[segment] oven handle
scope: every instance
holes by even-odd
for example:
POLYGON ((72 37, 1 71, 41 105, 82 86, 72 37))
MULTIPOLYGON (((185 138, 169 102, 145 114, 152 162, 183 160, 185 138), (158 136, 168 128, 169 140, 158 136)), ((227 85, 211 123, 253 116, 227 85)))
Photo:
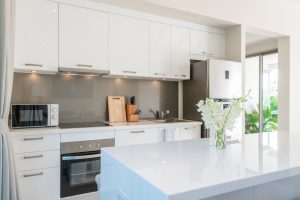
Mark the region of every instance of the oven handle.
POLYGON ((62 160, 66 161, 77 160, 79 160, 93 158, 99 158, 102 156, 99 154, 93 154, 91 155, 74 156, 64 156, 63 155, 62 160))

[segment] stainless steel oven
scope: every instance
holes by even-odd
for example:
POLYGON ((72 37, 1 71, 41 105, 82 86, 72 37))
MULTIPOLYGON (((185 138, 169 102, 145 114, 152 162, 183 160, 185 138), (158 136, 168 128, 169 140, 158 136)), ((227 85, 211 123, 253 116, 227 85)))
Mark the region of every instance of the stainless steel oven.
POLYGON ((14 104, 12 105, 11 106, 11 127, 14 128, 22 128, 41 127, 54 126, 58 126, 59 118, 59 105, 57 104, 14 104))
POLYGON ((97 191, 97 186, 95 180, 96 175, 100 174, 101 170, 101 148, 106 147, 110 147, 115 145, 115 139, 106 139, 75 142, 67 142, 61 144, 61 198, 76 195, 97 191))

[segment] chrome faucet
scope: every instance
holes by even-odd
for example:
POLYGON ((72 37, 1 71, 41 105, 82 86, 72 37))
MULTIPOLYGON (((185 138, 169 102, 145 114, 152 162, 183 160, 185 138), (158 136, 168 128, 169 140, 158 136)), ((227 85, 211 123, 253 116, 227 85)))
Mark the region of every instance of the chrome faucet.
POLYGON ((161 111, 161 116, 160 117, 161 119, 165 119, 166 116, 170 114, 170 111, 168 110, 166 110, 166 112, 161 111))
POLYGON ((148 110, 154 115, 155 119, 159 119, 159 111, 155 111, 152 109, 148 110))
POLYGON ((164 112, 162 111, 158 112, 160 111, 155 111, 152 109, 148 110, 154 115, 155 119, 166 119, 164 118, 171 113, 169 112, 171 111, 167 110, 164 112))

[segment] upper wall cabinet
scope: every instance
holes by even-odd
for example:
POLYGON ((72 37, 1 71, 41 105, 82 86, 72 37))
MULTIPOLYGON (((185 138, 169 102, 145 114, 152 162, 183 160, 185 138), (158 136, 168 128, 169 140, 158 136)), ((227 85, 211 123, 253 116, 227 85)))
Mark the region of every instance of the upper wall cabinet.
POLYGON ((56 73, 58 66, 58 4, 54 2, 43 0, 16 0, 16 21, 15 44, 15 71, 24 72, 28 72, 35 71, 43 73, 56 73))
POLYGON ((171 56, 171 27, 170 25, 153 22, 151 22, 150 25, 150 76, 166 78, 166 77, 170 76, 171 70, 170 72, 171 59, 170 54, 171 56))
POLYGON ((62 4, 60 4, 59 29, 59 67, 68 68, 80 68, 87 69, 108 70, 108 13, 103 12, 95 10, 62 4))
POLYGON ((191 53, 192 55, 208 57, 223 58, 225 58, 225 35, 216 33, 212 33, 196 30, 191 29, 190 32, 191 41, 190 47, 191 45, 191 53))
POLYGON ((109 56, 110 70, 112 75, 132 76, 143 77, 149 76, 149 21, 139 19, 115 14, 110 14, 109 23, 109 56))
POLYGON ((189 46, 190 41, 189 34, 189 29, 181 27, 172 26, 171 29, 171 72, 172 76, 176 79, 190 79, 190 50, 189 46))

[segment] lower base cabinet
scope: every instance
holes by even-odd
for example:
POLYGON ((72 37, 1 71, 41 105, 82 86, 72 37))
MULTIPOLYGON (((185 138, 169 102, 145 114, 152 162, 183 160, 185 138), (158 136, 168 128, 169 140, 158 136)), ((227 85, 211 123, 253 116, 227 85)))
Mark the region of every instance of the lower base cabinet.
POLYGON ((182 126, 180 131, 181 133, 180 139, 182 140, 186 140, 195 139, 201 138, 201 130, 200 126, 182 126))
POLYGON ((123 130, 119 130, 115 131, 115 144, 116 146, 131 145, 141 144, 152 143, 158 143, 158 128, 149 128, 143 129, 137 129, 123 130))
POLYGON ((17 172, 17 179, 19 194, 19 199, 22 200, 59 200, 60 198, 60 167, 53 167, 55 168, 40 169, 21 172, 17 172))

